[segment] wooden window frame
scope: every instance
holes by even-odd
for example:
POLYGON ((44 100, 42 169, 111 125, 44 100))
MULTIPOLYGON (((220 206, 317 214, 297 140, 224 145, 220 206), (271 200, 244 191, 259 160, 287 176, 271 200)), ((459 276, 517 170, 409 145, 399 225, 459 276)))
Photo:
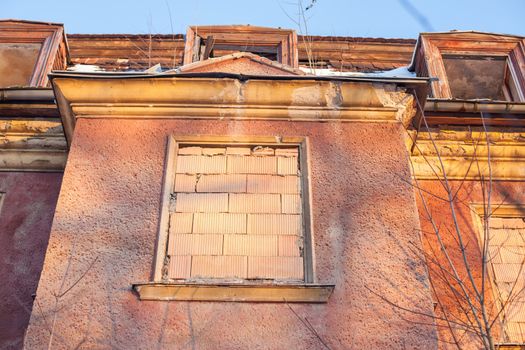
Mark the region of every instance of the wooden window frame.
POLYGON ((309 154, 308 137, 240 136, 212 136, 206 135, 184 136, 172 135, 168 137, 161 203, 161 211, 154 263, 153 282, 134 283, 133 288, 138 293, 141 300, 164 300, 209 301, 262 302, 279 302, 326 303, 334 288, 334 284, 320 284, 316 283, 313 243, 312 221, 310 205, 311 201, 309 154), (302 283, 293 282, 287 283, 280 282, 272 283, 247 281, 243 283, 226 283, 219 280, 212 283, 198 283, 188 282, 176 283, 163 280, 163 269, 166 256, 169 234, 169 211, 170 197, 174 190, 175 180, 176 158, 180 144, 202 146, 217 146, 221 145, 242 146, 260 145, 265 146, 291 146, 298 147, 299 151, 298 159, 301 172, 301 189, 302 223, 304 246, 303 261, 304 279, 302 283))
POLYGON ((249 26, 190 26, 187 30, 183 64, 186 65, 207 58, 211 49, 207 44, 202 56, 201 53, 201 45, 212 42, 212 45, 227 46, 252 47, 257 46, 264 50, 270 47, 276 47, 277 61, 282 64, 290 66, 294 68, 298 68, 297 33, 293 30, 249 26))
POLYGON ((420 44, 416 52, 416 68, 418 75, 424 74, 437 79, 431 82, 432 98, 449 99, 453 98, 442 58, 442 55, 460 55, 506 57, 510 84, 515 84, 509 89, 515 92, 514 100, 508 102, 525 102, 525 38, 476 33, 439 33, 437 34, 422 34, 420 38, 420 44))
POLYGON ((54 24, 35 22, 7 20, 5 21, 0 21, 0 43, 7 44, 40 44, 41 46, 38 57, 29 80, 28 86, 33 87, 44 87, 49 84, 48 75, 52 70, 65 70, 69 61, 69 55, 63 26, 59 24, 54 24))

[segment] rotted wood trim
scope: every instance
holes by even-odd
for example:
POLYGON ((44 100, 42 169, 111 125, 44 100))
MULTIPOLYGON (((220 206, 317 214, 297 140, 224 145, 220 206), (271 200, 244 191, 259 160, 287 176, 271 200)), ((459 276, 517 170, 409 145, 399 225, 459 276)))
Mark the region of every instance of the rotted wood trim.
POLYGON ((210 301, 233 302, 260 302, 283 303, 326 303, 336 286, 332 284, 245 284, 223 283, 197 283, 193 284, 165 283, 145 282, 147 283, 136 283, 132 284, 133 290, 138 293, 140 300, 177 301, 210 301))

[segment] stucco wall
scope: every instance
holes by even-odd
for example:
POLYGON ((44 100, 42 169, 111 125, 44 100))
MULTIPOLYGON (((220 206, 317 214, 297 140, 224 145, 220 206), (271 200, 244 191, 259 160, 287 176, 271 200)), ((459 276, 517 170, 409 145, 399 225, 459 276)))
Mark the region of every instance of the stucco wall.
POLYGON ((43 311, 33 312, 25 343, 26 349, 55 348, 73 348, 77 346, 89 348, 191 349, 323 349, 322 343, 305 325, 307 319, 322 340, 333 349, 388 348, 436 348, 435 328, 412 313, 405 313, 373 294, 378 293, 391 302, 426 313, 433 313, 426 269, 408 247, 419 242, 419 221, 412 188, 403 181, 409 178, 409 167, 403 141, 403 130, 400 124, 183 120, 152 120, 144 121, 78 119, 37 297, 43 311), (313 205, 315 270, 319 282, 336 284, 335 290, 327 304, 307 305, 205 302, 140 302, 129 286, 133 283, 151 279, 159 216, 162 180, 167 137, 171 134, 264 135, 308 136, 310 140, 311 181, 313 205))
POLYGON ((29 321, 33 303, 32 296, 36 291, 39 278, 49 237, 53 216, 63 174, 55 173, 32 173, 6 172, 0 174, 0 193, 3 193, 3 203, 0 208, 0 349, 17 349, 22 347, 24 334, 29 321))
MULTIPOLYGON (((470 282, 466 277, 467 272, 458 243, 458 239, 450 206, 439 198, 447 198, 447 194, 442 184, 438 181, 425 180, 418 183, 429 212, 426 211, 420 195, 417 196, 425 254, 429 260, 429 272, 432 279, 439 302, 437 306, 437 311, 440 317, 445 318, 440 311, 442 306, 446 312, 446 316, 458 323, 452 325, 463 349, 477 349, 481 347, 478 337, 470 332, 465 335, 458 329, 461 324, 468 324, 465 311, 466 299, 458 299, 451 287, 460 290, 458 286, 449 284, 443 277, 442 268, 450 272, 450 265, 444 255, 440 251, 440 244, 429 220, 433 220, 440 231, 442 240, 449 256, 460 276, 464 276, 466 288, 474 301, 474 292, 470 282)), ((479 242, 480 236, 479 228, 474 220, 470 205, 484 203, 482 181, 470 180, 472 181, 450 181, 452 192, 457 194, 454 206, 456 213, 456 221, 465 246, 465 255, 477 288, 481 291, 481 255, 479 242)), ((496 209, 502 204, 525 204, 525 182, 515 181, 494 181, 491 189, 492 203, 492 210, 496 209)), ((455 342, 446 323, 442 323, 443 327, 439 327, 441 343, 440 348, 457 348, 447 342, 455 342)), ((489 311, 496 311, 491 307, 493 303, 493 294, 489 283, 485 294, 487 299, 486 304, 489 311)), ((495 322, 494 335, 498 341, 498 322, 495 322)), ((486 191, 490 183, 485 183, 486 191)), ((491 319, 496 318, 492 314, 491 319)))

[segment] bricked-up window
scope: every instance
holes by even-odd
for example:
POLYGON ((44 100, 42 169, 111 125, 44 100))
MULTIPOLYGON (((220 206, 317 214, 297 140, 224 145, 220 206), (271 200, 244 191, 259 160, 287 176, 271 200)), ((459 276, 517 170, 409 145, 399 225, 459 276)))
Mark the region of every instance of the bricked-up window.
POLYGON ((512 217, 490 218, 489 259, 492 269, 492 273, 495 290, 495 295, 500 307, 505 307, 501 315, 504 343, 525 343, 525 268, 524 264, 525 260, 525 218, 512 217))
POLYGON ((307 236, 303 202, 305 198, 299 145, 245 144, 205 144, 179 143, 176 149, 176 156, 173 161, 174 173, 173 189, 170 195, 168 241, 164 262, 162 280, 202 281, 206 280, 303 282, 308 279, 309 270, 305 250, 307 236))

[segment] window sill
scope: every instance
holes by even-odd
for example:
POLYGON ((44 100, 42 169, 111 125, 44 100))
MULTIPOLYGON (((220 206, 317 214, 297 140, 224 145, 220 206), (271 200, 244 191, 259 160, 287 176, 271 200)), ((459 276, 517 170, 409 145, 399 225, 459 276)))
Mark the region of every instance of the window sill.
POLYGON ((525 349, 525 344, 521 343, 500 343, 495 345, 495 349, 502 350, 521 350, 525 349))
POLYGON ((136 283, 132 285, 134 291, 138 293, 140 300, 207 301, 240 302, 277 302, 300 303, 326 303, 335 286, 330 284, 245 284, 223 283, 169 283, 148 282, 144 283, 136 283))

